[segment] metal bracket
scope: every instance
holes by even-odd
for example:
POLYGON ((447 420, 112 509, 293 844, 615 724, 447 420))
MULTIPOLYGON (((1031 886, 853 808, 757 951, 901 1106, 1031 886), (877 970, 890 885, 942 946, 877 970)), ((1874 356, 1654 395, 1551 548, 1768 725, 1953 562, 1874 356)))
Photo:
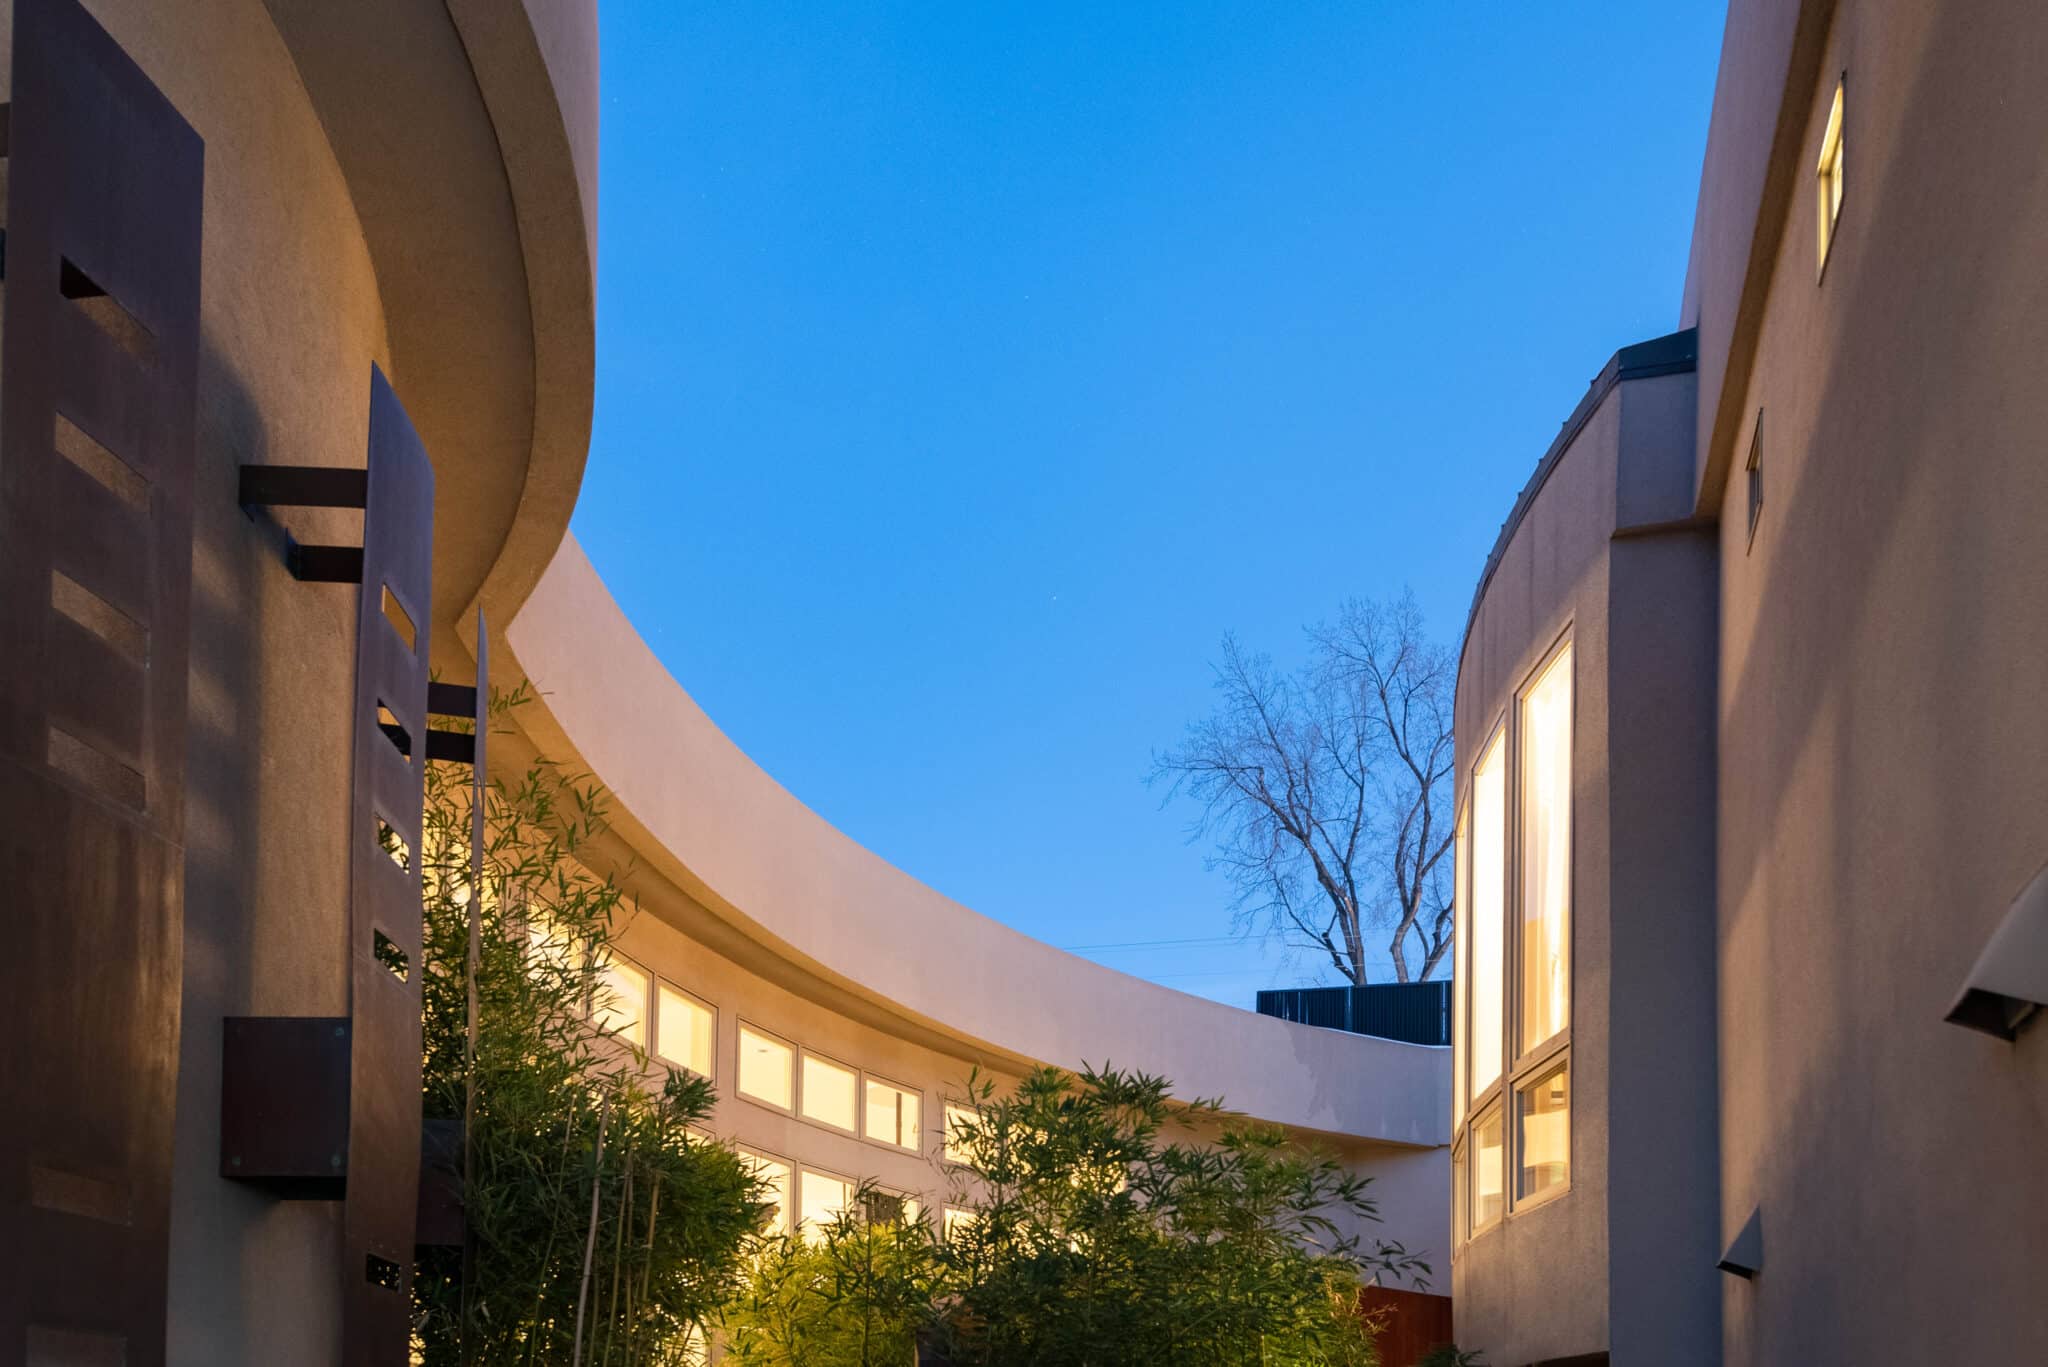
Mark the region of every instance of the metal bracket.
MULTIPOLYGON (((368 500, 368 469, 359 468, 243 464, 238 469, 238 503, 246 511, 260 507, 305 507, 366 509, 368 500)), ((303 582, 361 584, 363 576, 363 553, 360 547, 292 544, 287 547, 287 564, 293 576, 303 582)))

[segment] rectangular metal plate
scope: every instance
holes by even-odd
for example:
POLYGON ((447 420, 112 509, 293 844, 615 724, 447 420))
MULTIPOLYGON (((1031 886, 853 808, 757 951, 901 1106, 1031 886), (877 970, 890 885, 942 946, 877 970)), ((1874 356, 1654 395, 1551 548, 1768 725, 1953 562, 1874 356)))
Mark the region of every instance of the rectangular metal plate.
POLYGON ((0 1362, 89 1344, 134 1367, 164 1362, 170 1174, 182 975, 183 828, 203 169, 202 141, 76 0, 16 0, 8 139, 7 269, 0 363, 0 842, 0 918, 8 939, 0 974, 0 1226, 8 1249, 0 1282, 0 1362))
POLYGON ((351 1052, 349 1019, 321 1017, 230 1017, 223 1021, 220 1173, 223 1178, 251 1183, 288 1199, 340 1200, 345 1192, 351 1052))
POLYGON ((388 381, 374 366, 371 374, 367 500, 357 638, 351 832, 351 1012, 354 1035, 346 1196, 343 1217, 343 1363, 348 1367, 400 1367, 408 1360, 411 1275, 419 1194, 422 1119, 420 954, 422 909, 420 858, 423 810, 434 479, 428 456, 388 381), (408 643, 385 610, 386 593, 416 630, 408 643), (386 718, 420 742, 403 753, 382 724, 386 718))

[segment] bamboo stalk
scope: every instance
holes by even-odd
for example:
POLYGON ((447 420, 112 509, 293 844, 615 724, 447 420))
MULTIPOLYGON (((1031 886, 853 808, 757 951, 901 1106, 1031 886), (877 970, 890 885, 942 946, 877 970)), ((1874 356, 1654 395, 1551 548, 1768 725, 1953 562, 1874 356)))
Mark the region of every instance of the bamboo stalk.
MULTIPOLYGON (((614 1254, 614 1274, 611 1292, 610 1306, 605 1319, 603 1353, 593 1355, 601 1367, 608 1367, 611 1351, 615 1341, 620 1289, 622 1275, 624 1238, 632 1207, 633 1175, 633 1152, 629 1149, 626 1157, 620 1213, 615 1234, 614 1254)), ((595 1332, 592 1343, 595 1349, 595 1332)))
POLYGON ((586 1306, 594 1258, 600 1205, 602 1164, 605 1134, 613 1098, 607 1096, 602 1104, 594 1157, 589 1220, 584 1258, 580 1282, 572 1350, 572 1367, 582 1367, 582 1340, 586 1306))

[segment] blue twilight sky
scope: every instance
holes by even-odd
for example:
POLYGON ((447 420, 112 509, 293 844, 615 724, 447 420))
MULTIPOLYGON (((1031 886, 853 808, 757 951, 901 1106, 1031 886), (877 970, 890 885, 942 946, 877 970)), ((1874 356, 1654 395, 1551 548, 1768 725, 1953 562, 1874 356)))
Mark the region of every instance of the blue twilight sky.
POLYGON ((921 3, 605 0, 596 432, 574 529, 632 619, 687 690, 768 771, 839 828, 948 895, 1054 943, 1180 988, 1249 1006, 1255 988, 1315 981, 1315 963, 1230 937, 1226 890, 1143 779, 1150 754, 1210 707, 1210 664, 1226 629, 1286 660, 1344 597, 1414 590, 1437 635, 1455 641, 1482 561, 1520 484, 1611 351, 1674 328, 1725 6, 1718 0, 1594 3, 921 3))

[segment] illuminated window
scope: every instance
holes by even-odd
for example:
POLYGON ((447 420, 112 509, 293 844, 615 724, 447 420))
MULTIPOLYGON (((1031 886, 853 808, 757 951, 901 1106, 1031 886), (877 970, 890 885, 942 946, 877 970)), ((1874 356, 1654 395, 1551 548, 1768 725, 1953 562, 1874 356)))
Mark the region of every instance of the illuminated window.
POLYGON ((1505 911, 1506 814, 1504 741, 1497 735, 1483 753, 1474 774, 1471 821, 1471 1064, 1471 1089, 1476 1096, 1498 1080, 1502 1069, 1505 911))
POLYGON ((972 1226, 979 1218, 978 1212, 958 1207, 949 1206, 944 1209, 942 1228, 943 1237, 950 1242, 959 1233, 972 1226))
POLYGON ((1570 1021, 1570 944, 1573 656, 1569 643, 1553 659, 1523 699, 1521 726, 1522 922, 1518 945, 1522 1050, 1527 1051, 1558 1034, 1570 1021))
POLYGON ((801 1110, 804 1117, 848 1131, 856 1131, 858 1078, 854 1070, 805 1051, 802 1062, 801 1110))
POLYGON ((647 1041, 647 1008, 651 979, 649 974, 630 961, 615 955, 607 955, 603 964, 593 1006, 593 1021, 601 1028, 638 1048, 645 1049, 647 1041))
POLYGON ((792 1110, 794 1081, 794 1050, 788 1044, 743 1025, 739 1029, 738 1070, 738 1091, 749 1098, 783 1110, 792 1110))
POLYGON ((1561 1066, 1518 1092, 1518 1122, 1517 1149, 1519 1166, 1516 1201, 1521 1202, 1564 1188, 1569 1181, 1569 1102, 1568 1067, 1561 1066))
POLYGON ((973 1160, 970 1148, 963 1136, 962 1125, 972 1126, 978 1122, 977 1112, 971 1107, 948 1102, 944 1106, 945 1135, 943 1149, 944 1157, 949 1161, 957 1163, 968 1163, 973 1160))
POLYGON ((800 1229, 806 1239, 815 1242, 822 1240, 825 1227, 852 1203, 853 1184, 845 1180, 809 1169, 804 1169, 801 1174, 800 1199, 800 1229))
POLYGON ((684 1367, 708 1367, 709 1353, 707 1341, 703 1331, 700 1327, 693 1325, 686 1328, 681 1350, 681 1362, 684 1367))
POLYGON ((1817 231, 1818 235, 1818 269, 1824 269, 1835 235, 1844 197, 1844 84, 1838 83, 1831 106, 1816 172, 1817 231))
POLYGON ((1467 823, 1465 809, 1461 807, 1455 832, 1453 865, 1456 882, 1455 907, 1452 1028, 1454 1073, 1454 1127, 1463 1122, 1468 1098, 1467 1081, 1469 1070, 1470 1032, 1466 1016, 1466 1005, 1468 994, 1470 918, 1470 878, 1466 861, 1468 853, 1467 823))
POLYGON ((864 1218, 870 1224, 894 1224, 906 1226, 916 1224, 921 1217, 921 1206, 916 1197, 880 1189, 869 1189, 864 1198, 864 1218))
POLYGON ((656 1051, 663 1059, 706 1077, 712 1076, 715 1036, 715 1013, 708 1005, 662 981, 658 987, 656 1051))
POLYGON ((865 1134, 871 1139, 915 1151, 921 1144, 921 1093, 903 1089, 871 1077, 865 1082, 865 1134))
POLYGON ((1484 1230, 1502 1218, 1504 1207, 1504 1128, 1501 1108, 1496 1104, 1476 1120, 1472 1132, 1472 1177, 1471 1224, 1474 1234, 1484 1230))
POLYGON ((1462 1142, 1453 1151, 1453 1229, 1454 1239, 1468 1238, 1470 1234, 1470 1177, 1467 1156, 1470 1145, 1462 1142))
POLYGON ((770 1156, 739 1149, 739 1156, 753 1172, 767 1183, 769 1189, 766 1198, 775 1204, 765 1218, 763 1227, 766 1232, 788 1234, 792 1229, 794 1176, 792 1166, 788 1163, 770 1156))

